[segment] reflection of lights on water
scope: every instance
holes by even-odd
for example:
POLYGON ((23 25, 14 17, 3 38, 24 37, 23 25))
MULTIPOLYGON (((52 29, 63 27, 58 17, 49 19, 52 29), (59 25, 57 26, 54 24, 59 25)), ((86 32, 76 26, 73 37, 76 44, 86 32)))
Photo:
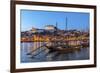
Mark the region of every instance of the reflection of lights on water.
MULTIPOLYGON (((42 45, 48 42, 43 43, 45 42, 40 42, 34 43, 30 42, 32 43, 21 43, 21 62, 34 62, 49 61, 58 61, 69 60, 73 60, 77 59, 75 60, 85 59, 89 59, 89 48, 83 48, 85 49, 82 48, 79 50, 69 53, 59 54, 61 53, 55 52, 50 52, 49 54, 49 49, 48 49, 45 47, 43 47, 37 50, 30 55, 27 55, 27 53, 35 49, 33 48, 35 47, 39 47, 35 44, 39 44, 42 45)), ((52 44, 51 42, 50 44, 52 44)))

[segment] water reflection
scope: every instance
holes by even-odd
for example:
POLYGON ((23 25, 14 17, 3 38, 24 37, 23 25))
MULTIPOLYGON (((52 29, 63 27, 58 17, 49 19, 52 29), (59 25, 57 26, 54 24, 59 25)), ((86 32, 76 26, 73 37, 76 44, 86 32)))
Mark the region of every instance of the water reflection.
POLYGON ((28 43, 23 42, 22 44, 21 42, 21 62, 26 62, 24 63, 31 62, 37 62, 52 61, 62 61, 67 60, 65 61, 70 60, 84 60, 89 59, 89 48, 80 48, 80 50, 77 50, 73 52, 65 53, 60 53, 56 51, 54 52, 49 52, 49 50, 45 47, 41 48, 37 50, 34 48, 38 47, 39 44, 42 45, 48 42, 26 42, 28 43), (29 56, 28 53, 30 52, 32 52, 29 56), (33 52, 34 51, 36 52, 33 52))

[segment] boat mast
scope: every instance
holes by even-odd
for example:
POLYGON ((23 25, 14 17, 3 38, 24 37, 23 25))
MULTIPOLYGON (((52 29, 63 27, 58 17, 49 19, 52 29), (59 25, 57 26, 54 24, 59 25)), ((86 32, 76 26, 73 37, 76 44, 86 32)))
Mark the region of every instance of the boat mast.
POLYGON ((56 23, 56 32, 57 34, 58 26, 57 21, 56 23))
POLYGON ((66 32, 67 30, 67 16, 66 18, 65 29, 66 32))
POLYGON ((55 35, 54 34, 55 38, 54 45, 56 44, 57 38, 56 39, 58 31, 57 32, 58 25, 56 21, 56 25, 54 33, 55 35))

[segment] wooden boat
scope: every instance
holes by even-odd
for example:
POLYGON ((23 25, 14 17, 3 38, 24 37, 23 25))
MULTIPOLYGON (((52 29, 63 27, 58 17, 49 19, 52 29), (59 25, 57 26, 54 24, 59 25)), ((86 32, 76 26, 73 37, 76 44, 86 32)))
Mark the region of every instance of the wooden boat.
POLYGON ((67 53, 71 52, 78 51, 80 50, 81 46, 47 46, 47 47, 50 51, 48 52, 52 52, 56 51, 60 53, 67 53))

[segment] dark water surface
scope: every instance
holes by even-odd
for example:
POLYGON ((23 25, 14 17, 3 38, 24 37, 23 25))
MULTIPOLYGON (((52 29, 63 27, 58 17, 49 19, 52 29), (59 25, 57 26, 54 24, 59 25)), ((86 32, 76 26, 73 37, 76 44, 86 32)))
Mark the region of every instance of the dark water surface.
POLYGON ((73 52, 67 53, 62 53, 64 54, 56 52, 50 52, 49 54, 49 50, 44 47, 44 48, 37 49, 36 51, 31 53, 32 54, 27 54, 29 53, 33 50, 34 50, 35 47, 39 45, 37 44, 41 44, 40 45, 45 43, 42 42, 38 43, 34 42, 26 42, 28 43, 24 42, 22 43, 21 44, 21 61, 22 63, 35 62, 40 62, 55 61, 60 61, 75 60, 85 60, 89 59, 89 48, 80 48, 80 50, 77 50, 73 52))

